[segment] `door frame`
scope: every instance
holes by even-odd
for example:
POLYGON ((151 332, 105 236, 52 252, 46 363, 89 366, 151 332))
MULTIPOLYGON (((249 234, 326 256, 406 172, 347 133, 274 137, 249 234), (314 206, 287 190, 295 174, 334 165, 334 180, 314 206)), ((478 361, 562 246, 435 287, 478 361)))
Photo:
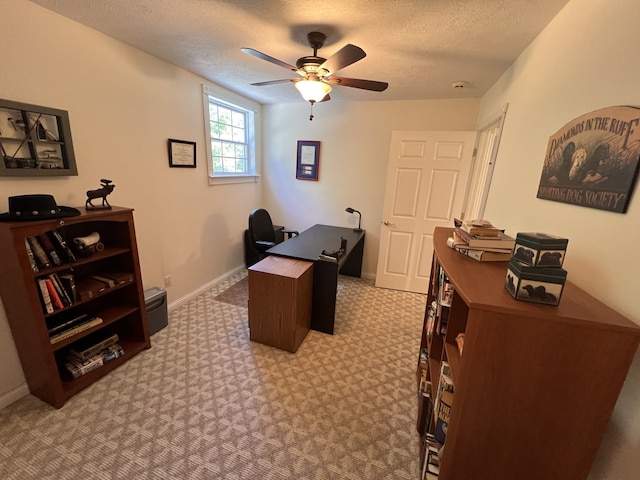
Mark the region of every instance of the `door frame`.
POLYGON ((471 172, 465 195, 461 219, 483 219, 484 215, 502 133, 509 103, 506 103, 501 111, 494 115, 477 129, 478 133, 476 141, 475 153, 471 172))

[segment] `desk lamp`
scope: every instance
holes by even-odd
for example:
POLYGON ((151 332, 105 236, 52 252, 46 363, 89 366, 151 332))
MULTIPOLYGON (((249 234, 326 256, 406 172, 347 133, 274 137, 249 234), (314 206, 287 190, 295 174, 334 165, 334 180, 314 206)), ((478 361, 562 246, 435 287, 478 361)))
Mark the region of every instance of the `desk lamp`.
POLYGON ((348 213, 352 213, 350 214, 357 213, 359 216, 359 220, 358 227, 353 229, 356 232, 360 232, 362 231, 361 226, 361 212, 350 207, 348 207, 344 210, 348 213))

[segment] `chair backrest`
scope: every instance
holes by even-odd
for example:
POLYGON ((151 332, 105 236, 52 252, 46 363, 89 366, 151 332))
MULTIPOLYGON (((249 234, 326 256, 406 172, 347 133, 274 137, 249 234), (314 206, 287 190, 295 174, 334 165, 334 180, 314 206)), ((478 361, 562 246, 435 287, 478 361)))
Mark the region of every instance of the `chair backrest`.
POLYGON ((275 242, 275 234, 271 218, 268 212, 265 209, 259 208, 252 211, 249 216, 249 234, 250 240, 253 245, 258 241, 275 242))

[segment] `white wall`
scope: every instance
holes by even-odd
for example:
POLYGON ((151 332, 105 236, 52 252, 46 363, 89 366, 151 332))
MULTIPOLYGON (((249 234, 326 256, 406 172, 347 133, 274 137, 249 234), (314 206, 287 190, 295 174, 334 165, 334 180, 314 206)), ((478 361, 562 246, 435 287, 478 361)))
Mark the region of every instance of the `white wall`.
MULTIPOLYGON (((0 0, 0 98, 61 109, 69 111, 73 142, 79 173, 77 177, 46 178, 0 177, 0 212, 8 211, 7 197, 21 194, 52 193, 59 205, 84 206, 86 190, 98 188, 100 178, 111 178, 117 187, 108 200, 114 205, 133 207, 144 287, 164 286, 164 275, 171 275, 173 287, 168 288, 169 303, 175 302, 218 278, 243 265, 242 233, 246 226, 248 212, 260 204, 262 183, 208 187, 206 172, 201 78, 24 0, 0 0), (167 138, 197 141, 197 169, 169 168, 167 138)), ((4 312, 0 308, 0 406, 24 395, 24 380, 4 312)))
MULTIPOLYGON (((509 106, 485 216, 514 234, 520 231, 540 231, 566 236, 569 240, 565 264, 569 279, 635 322, 640 324, 640 307, 638 303, 638 272, 640 265, 636 240, 640 235, 640 192, 635 192, 626 214, 613 213, 538 199, 536 195, 548 138, 570 120, 600 108, 618 105, 640 106, 640 62, 636 50, 640 37, 637 21, 640 16, 640 3, 635 0, 572 0, 483 99, 479 117, 489 116, 508 102, 509 106)), ((636 478, 640 469, 640 354, 635 358, 590 478, 617 480, 636 478)))
POLYGON ((452 100, 429 100, 405 102, 359 102, 347 104, 332 101, 314 106, 314 120, 309 122, 309 104, 303 103, 265 106, 264 116, 265 130, 264 147, 265 177, 264 202, 276 222, 301 231, 317 223, 357 227, 357 216, 344 212, 347 206, 362 212, 362 228, 366 230, 363 276, 374 277, 376 270, 391 135, 393 130, 415 130, 446 131, 475 130, 479 99, 452 100), (296 179, 296 140, 317 140, 321 142, 318 182, 296 179))

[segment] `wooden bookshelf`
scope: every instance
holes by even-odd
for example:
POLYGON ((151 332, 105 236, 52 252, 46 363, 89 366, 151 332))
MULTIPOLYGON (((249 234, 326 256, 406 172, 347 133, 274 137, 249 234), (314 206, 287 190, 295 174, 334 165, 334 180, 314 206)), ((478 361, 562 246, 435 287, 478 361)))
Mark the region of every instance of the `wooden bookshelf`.
POLYGON ((440 480, 472 479, 585 479, 588 475, 640 340, 640 327, 568 281, 558 307, 517 301, 504 288, 507 262, 478 262, 447 247, 446 240, 451 234, 451 229, 437 228, 434 234, 434 251, 432 279, 427 297, 427 306, 437 297, 437 269, 442 268, 455 288, 446 335, 434 334, 431 341, 423 332, 421 348, 429 349, 428 375, 435 393, 440 372, 434 369, 444 360, 449 362, 454 383, 454 399, 439 476, 440 480), (461 332, 465 333, 464 351, 460 356, 454 338, 461 332))
POLYGON ((80 208, 81 216, 37 221, 0 222, 0 248, 3 253, 3 260, 0 264, 0 293, 24 373, 31 393, 58 409, 72 396, 151 345, 136 241, 132 208, 114 207, 106 210, 88 210, 80 208), (127 272, 129 280, 119 285, 108 288, 89 299, 78 300, 52 313, 45 313, 36 279, 55 273, 72 273, 79 287, 90 275, 127 272), (74 238, 98 232, 105 250, 86 257, 78 256, 77 261, 34 271, 31 266, 25 245, 25 238, 57 230, 71 247, 74 238), (108 335, 117 333, 125 354, 74 380, 64 366, 67 348, 82 338, 97 333, 108 335), (52 345, 47 327, 63 316, 82 313, 102 317, 103 323, 52 345))

